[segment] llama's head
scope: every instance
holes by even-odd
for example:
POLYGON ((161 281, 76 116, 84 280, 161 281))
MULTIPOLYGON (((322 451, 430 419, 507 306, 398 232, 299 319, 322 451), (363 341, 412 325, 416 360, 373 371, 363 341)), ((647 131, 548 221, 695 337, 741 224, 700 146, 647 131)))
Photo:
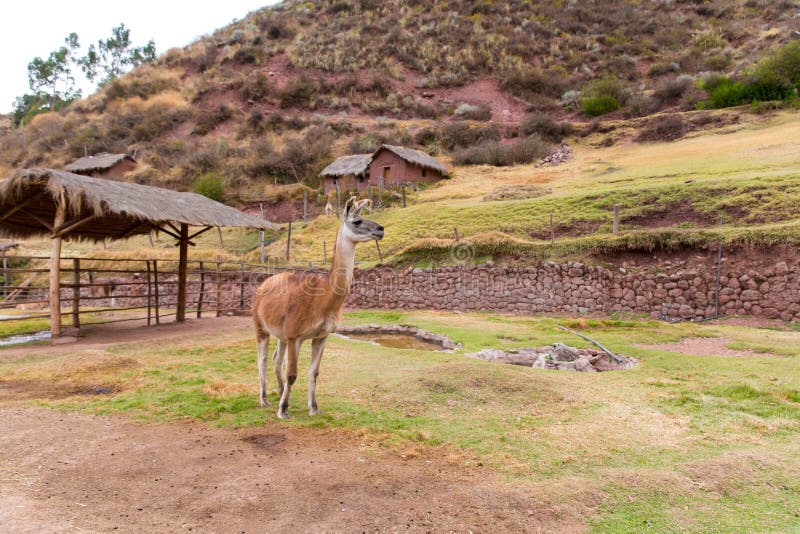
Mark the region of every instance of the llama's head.
POLYGON ((369 202, 363 201, 358 201, 355 196, 350 198, 347 203, 344 210, 342 228, 341 232, 344 237, 354 242, 362 242, 382 239, 384 235, 384 227, 375 222, 361 217, 361 212, 369 202))

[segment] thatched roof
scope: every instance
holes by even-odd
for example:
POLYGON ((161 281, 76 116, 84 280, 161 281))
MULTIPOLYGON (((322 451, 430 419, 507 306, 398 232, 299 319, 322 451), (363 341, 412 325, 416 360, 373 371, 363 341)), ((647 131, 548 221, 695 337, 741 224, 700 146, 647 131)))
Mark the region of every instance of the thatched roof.
POLYGON ((400 146, 384 144, 376 150, 372 157, 373 159, 381 150, 389 150, 401 158, 410 163, 418 165, 424 168, 429 168, 437 171, 445 175, 448 174, 447 168, 437 160, 431 156, 421 151, 400 146))
POLYGON ((322 170, 321 175, 328 177, 339 177, 349 175, 360 175, 366 172, 372 160, 372 154, 357 154, 338 158, 322 170))
POLYGON ((59 199, 63 199, 67 213, 67 221, 62 230, 74 222, 87 220, 64 234, 68 237, 96 240, 127 238, 132 235, 149 233, 170 223, 183 223, 193 226, 218 227, 244 227, 275 230, 280 228, 271 222, 255 218, 198 194, 177 192, 155 187, 90 177, 52 169, 19 170, 0 183, 0 232, 13 237, 26 237, 51 234, 51 230, 42 223, 52 225, 59 199))
POLYGON ((83 157, 71 163, 65 167, 65 170, 77 173, 88 172, 100 170, 107 170, 123 160, 127 159, 131 161, 135 161, 132 157, 126 154, 121 154, 102 153, 91 156, 83 157))

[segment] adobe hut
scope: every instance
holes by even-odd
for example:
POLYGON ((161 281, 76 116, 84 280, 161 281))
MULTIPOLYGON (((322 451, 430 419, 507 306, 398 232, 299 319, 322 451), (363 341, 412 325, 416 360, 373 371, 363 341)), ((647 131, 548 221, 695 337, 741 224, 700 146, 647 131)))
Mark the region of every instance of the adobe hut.
POLYGON ((369 166, 369 184, 384 188, 394 188, 404 183, 413 182, 435 182, 444 178, 448 173, 447 168, 431 156, 421 151, 399 146, 388 145, 384 144, 372 155, 371 162, 369 166))
POLYGON ((136 162, 132 157, 126 154, 119 154, 101 153, 96 155, 83 157, 71 163, 65 167, 65 170, 77 174, 86 176, 110 178, 120 178, 135 168, 136 162))
POLYGON ((337 183, 340 192, 360 192, 368 187, 369 173, 369 166, 372 159, 372 154, 358 154, 338 158, 322 170, 321 175, 324 179, 324 192, 326 195, 332 192, 336 191, 337 183))

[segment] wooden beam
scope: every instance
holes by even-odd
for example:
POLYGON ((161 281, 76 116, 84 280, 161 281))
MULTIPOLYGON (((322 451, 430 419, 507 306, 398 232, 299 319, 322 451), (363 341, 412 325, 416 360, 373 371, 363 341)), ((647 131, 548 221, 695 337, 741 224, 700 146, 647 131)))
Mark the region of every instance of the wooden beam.
POLYGON ((181 237, 178 230, 178 233, 175 233, 160 226, 154 225, 152 226, 157 230, 165 233, 178 240, 182 239, 181 238, 181 237))
MULTIPOLYGON (((49 280, 49 295, 51 334, 52 340, 61 336, 60 284, 60 262, 62 239, 61 237, 53 237, 51 240, 51 250, 49 280)), ((53 226, 57 227, 64 224, 65 218, 65 206, 61 202, 56 204, 56 211, 54 219, 53 226)))
POLYGON ((126 239, 132 235, 143 226, 150 224, 149 221, 137 221, 134 225, 125 230, 120 236, 119 239, 126 239))
POLYGON ((51 237, 63 237, 71 231, 84 224, 98 217, 98 216, 93 214, 78 220, 72 221, 65 223, 60 226, 53 228, 52 235, 51 237))
POLYGON ((208 226, 188 236, 188 239, 191 240, 196 237, 210 230, 215 227, 209 226, 208 226))
POLYGON ((187 267, 188 259, 188 224, 181 222, 180 229, 179 254, 178 277, 178 284, 176 318, 176 322, 185 322, 186 300, 187 267))
MULTIPOLYGON (((52 232, 53 230, 53 225, 41 217, 37 215, 26 210, 22 210, 22 212, 29 216, 38 222, 43 226, 52 232)), ((61 224, 63 224, 64 216, 62 209, 61 218, 61 224)), ((58 220, 58 209, 57 207, 56 220, 58 220)))
POLYGON ((0 216, 0 222, 6 219, 20 210, 24 208, 40 196, 40 194, 37 194, 23 201, 1 215, 0 216))

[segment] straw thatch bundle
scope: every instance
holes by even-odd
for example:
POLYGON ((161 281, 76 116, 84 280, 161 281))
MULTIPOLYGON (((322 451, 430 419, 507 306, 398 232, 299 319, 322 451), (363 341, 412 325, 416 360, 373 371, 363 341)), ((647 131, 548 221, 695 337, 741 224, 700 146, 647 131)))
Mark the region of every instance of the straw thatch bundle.
POLYGON ((344 156, 337 159, 322 170, 321 175, 328 177, 339 177, 349 175, 361 175, 366 172, 372 160, 372 154, 358 154, 356 155, 344 156))
POLYGON ((83 157, 71 163, 64 168, 69 172, 81 173, 105 170, 109 169, 121 161, 126 160, 135 161, 132 157, 126 154, 121 154, 102 153, 91 156, 83 157))
POLYGON ((21 238, 42 235, 50 235, 52 231, 42 223, 53 224, 58 203, 62 203, 67 212, 67 222, 89 219, 64 236, 95 240, 125 238, 137 234, 146 234, 168 223, 183 223, 193 226, 222 227, 243 227, 276 230, 280 227, 270 222, 255 218, 198 194, 177 192, 156 187, 89 177, 51 169, 19 170, 0 183, 0 230, 7 235, 21 238))
POLYGON ((372 157, 374 158, 381 150, 389 150, 407 162, 412 163, 424 168, 429 168, 437 171, 444 175, 448 174, 447 168, 437 160, 431 156, 421 151, 404 147, 384 144, 378 149, 372 157))

